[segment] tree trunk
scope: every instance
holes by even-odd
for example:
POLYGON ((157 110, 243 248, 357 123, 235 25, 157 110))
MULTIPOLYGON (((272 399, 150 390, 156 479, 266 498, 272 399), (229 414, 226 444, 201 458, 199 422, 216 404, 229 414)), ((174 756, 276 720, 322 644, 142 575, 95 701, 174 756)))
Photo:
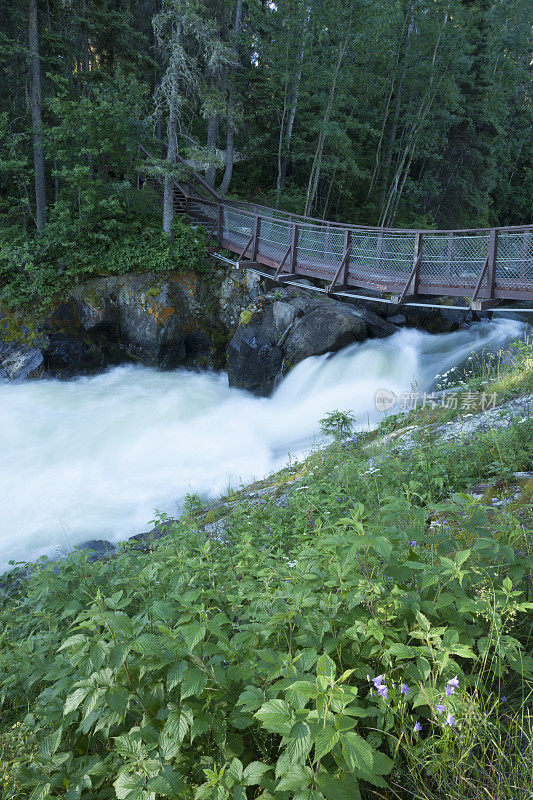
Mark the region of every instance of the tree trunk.
POLYGON ((284 140, 284 153, 281 165, 280 184, 280 188, 283 186, 290 160, 290 152, 293 128, 298 104, 303 65, 309 27, 311 16, 311 5, 306 10, 304 20, 302 33, 301 46, 299 52, 297 71, 291 86, 289 96, 287 119, 284 140))
MULTIPOLYGON (((214 155, 216 148, 218 129, 218 116, 216 114, 209 118, 207 133, 207 147, 210 154, 214 155)), ((206 182, 212 187, 214 187, 216 174, 216 165, 214 164, 208 167, 206 174, 206 182)))
POLYGON ((317 191, 320 177, 324 146, 327 134, 327 127, 329 123, 331 112, 336 90, 336 86, 340 69, 347 47, 347 39, 339 46, 339 52, 333 76, 325 114, 313 162, 309 179, 304 215, 308 216, 313 206, 317 191))
MULTIPOLYGON (((231 181, 233 169, 234 149, 234 124, 232 119, 232 115, 234 100, 234 88, 230 78, 230 85, 228 97, 227 120, 226 154, 224 175, 218 191, 223 195, 227 193, 231 181)), ((237 0, 234 33, 235 39, 240 29, 242 22, 242 0, 237 0)), ((238 54, 237 41, 235 40, 233 49, 237 60, 238 54)))
POLYGON ((38 26, 37 0, 28 0, 28 36, 30 56, 30 79, 31 88, 30 95, 32 120, 34 164, 35 174, 36 224, 39 231, 45 230, 46 222, 46 199, 45 164, 42 140, 41 89, 38 26))
MULTIPOLYGON (((168 132, 167 155, 167 161, 170 172, 174 167, 177 160, 177 133, 178 129, 177 108, 177 77, 174 73, 172 83, 169 107, 168 132)), ((174 217, 174 175, 166 174, 164 182, 163 213, 163 231, 169 235, 172 233, 172 225, 174 217)))

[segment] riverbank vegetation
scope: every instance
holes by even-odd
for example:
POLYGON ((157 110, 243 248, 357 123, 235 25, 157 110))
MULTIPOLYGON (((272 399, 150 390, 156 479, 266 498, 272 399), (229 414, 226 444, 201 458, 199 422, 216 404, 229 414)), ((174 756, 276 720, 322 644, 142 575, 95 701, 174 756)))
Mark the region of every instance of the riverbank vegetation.
MULTIPOLYGON (((479 800, 489 788, 492 800, 529 799, 533 777, 533 545, 531 521, 533 422, 520 414, 502 428, 491 416, 485 430, 469 437, 466 427, 472 414, 460 402, 439 421, 435 408, 386 419, 378 430, 347 435, 351 420, 337 412, 325 421, 337 440, 265 481, 229 494, 213 505, 190 496, 183 515, 160 541, 125 543, 119 556, 95 561, 79 551, 57 563, 40 562, 29 575, 19 568, 6 580, 0 615, 0 761, 4 800, 56 798, 151 800, 162 797, 203 800, 345 800, 370 799, 479 800), (451 440, 440 436, 448 421, 459 427, 451 440), (408 443, 404 430, 412 424, 417 435, 408 443)), ((456 378, 460 393, 479 407, 485 392, 504 391, 504 400, 532 395, 533 353, 527 341, 484 365, 484 374, 456 378)))
POLYGON ((63 2, 59 0, 15 0, 4 7, 0 23, 0 284, 6 286, 0 303, 22 302, 83 276, 142 265, 146 272, 158 258, 181 258, 157 238, 157 229, 173 234, 172 179, 187 174, 176 153, 204 172, 207 181, 221 192, 320 217, 376 225, 462 227, 529 223, 532 172, 528 159, 532 125, 528 53, 527 0, 468 3, 452 0, 446 4, 329 2, 286 0, 277 2, 148 0, 63 2), (164 185, 162 204, 155 202, 150 181, 156 174, 164 185), (142 157, 141 144, 154 158, 142 157))

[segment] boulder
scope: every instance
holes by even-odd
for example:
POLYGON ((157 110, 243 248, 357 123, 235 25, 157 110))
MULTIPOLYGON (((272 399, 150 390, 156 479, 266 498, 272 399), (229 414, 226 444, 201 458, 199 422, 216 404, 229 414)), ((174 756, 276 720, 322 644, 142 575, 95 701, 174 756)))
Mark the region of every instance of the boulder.
POLYGON ((340 304, 334 303, 320 305, 301 317, 289 333, 285 341, 284 348, 288 357, 293 365, 310 356, 338 350, 355 341, 362 341, 367 338, 367 328, 361 317, 348 311, 340 304))
POLYGON ((104 279, 79 285, 73 289, 71 293, 76 305, 81 325, 86 332, 94 331, 111 330, 118 328, 118 317, 115 290, 115 282, 104 279))
POLYGON ((218 301, 219 305, 218 316, 220 320, 227 329, 233 332, 237 328, 242 311, 259 298, 264 291, 264 281, 261 276, 256 273, 246 270, 230 269, 221 282, 218 294, 218 301))
POLYGON ((227 368, 230 385, 247 390, 261 396, 268 396, 274 388, 277 381, 281 376, 284 356, 281 347, 277 345, 278 335, 271 305, 265 311, 258 314, 251 314, 251 320, 241 322, 230 342, 227 352, 227 368))
POLYGON ((36 347, 12 346, 14 347, 4 350, 4 355, 0 354, 0 375, 5 378, 12 380, 23 380, 36 379, 44 377, 45 371, 45 365, 42 351, 36 347))
POLYGON ((75 548, 77 550, 89 551, 88 561, 93 562, 107 559, 116 553, 117 547, 106 540, 90 540, 75 548))
POLYGON ((43 351, 44 366, 48 375, 61 379, 66 379, 77 375, 89 373, 104 368, 106 364, 101 349, 91 342, 86 342, 83 338, 72 334, 54 333, 50 335, 49 343, 43 351))
POLYGON ((387 321, 395 325, 401 325, 405 324, 407 320, 404 314, 396 314, 396 315, 388 317, 387 316, 387 321))
POLYGON ((355 341, 362 341, 369 337, 382 337, 394 333, 397 328, 371 311, 324 297, 310 296, 301 290, 288 287, 284 287, 268 293, 241 314, 241 322, 230 343, 227 352, 227 367, 230 385, 245 389, 259 395, 265 396, 271 393, 285 371, 307 357, 335 351, 355 341))
POLYGON ((207 352, 211 344, 208 338, 200 329, 177 278, 151 275, 128 276, 118 291, 117 299, 121 340, 128 353, 145 364, 170 369, 174 368, 186 360, 207 352))

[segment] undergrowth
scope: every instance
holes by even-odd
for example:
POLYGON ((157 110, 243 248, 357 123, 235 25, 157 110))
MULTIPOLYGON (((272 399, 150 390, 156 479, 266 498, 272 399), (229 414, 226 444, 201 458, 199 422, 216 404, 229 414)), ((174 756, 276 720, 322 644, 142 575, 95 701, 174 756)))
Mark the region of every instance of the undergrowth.
POLYGON ((91 563, 86 553, 76 552, 58 564, 41 561, 28 575, 21 566, 4 579, 4 600, 0 615, 0 758, 4 800, 63 798, 67 800, 153 800, 160 797, 205 800, 354 800, 423 798, 427 800, 530 799, 533 780, 533 546, 530 493, 513 475, 530 468, 533 449, 533 423, 519 420, 505 428, 495 428, 461 444, 439 444, 422 437, 408 454, 392 441, 385 446, 361 433, 318 451, 263 484, 269 491, 253 499, 244 491, 231 493, 212 510, 194 496, 168 536, 149 547, 126 543, 117 557, 91 563), (478 482, 495 482, 501 501, 477 499, 468 490, 478 482))

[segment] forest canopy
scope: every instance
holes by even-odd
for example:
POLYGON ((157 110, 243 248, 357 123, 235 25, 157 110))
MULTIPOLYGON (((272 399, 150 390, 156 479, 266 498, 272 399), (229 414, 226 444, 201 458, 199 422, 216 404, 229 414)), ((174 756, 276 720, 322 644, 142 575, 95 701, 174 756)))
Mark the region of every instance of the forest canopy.
MULTIPOLYGON (((286 210, 343 221, 393 226, 460 227, 530 223, 533 170, 531 162, 532 125, 530 35, 532 16, 528 0, 195 0, 14 0, 3 5, 0 20, 0 235, 8 247, 39 230, 47 247, 89 236, 104 242, 122 236, 128 225, 146 214, 140 143, 153 153, 170 189, 177 154, 194 161, 220 193, 263 202, 286 210)), ((168 234, 173 222, 158 209, 153 211, 168 234)))

